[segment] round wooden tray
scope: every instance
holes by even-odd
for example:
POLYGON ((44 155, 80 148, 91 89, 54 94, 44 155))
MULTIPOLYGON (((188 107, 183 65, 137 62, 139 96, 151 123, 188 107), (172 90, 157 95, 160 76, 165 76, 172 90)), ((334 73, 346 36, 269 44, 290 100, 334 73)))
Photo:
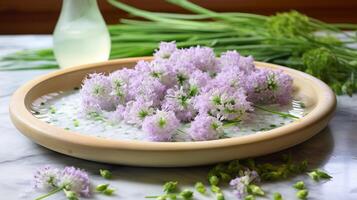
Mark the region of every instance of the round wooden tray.
POLYGON ((325 127, 332 116, 336 105, 335 95, 325 83, 307 74, 289 68, 261 62, 256 62, 257 67, 277 69, 282 69, 294 78, 294 98, 302 100, 310 112, 304 117, 294 122, 269 131, 258 132, 255 134, 239 137, 209 141, 189 142, 152 142, 128 140, 112 140, 93 137, 56 127, 39 120, 31 114, 30 107, 34 100, 48 93, 70 90, 79 85, 88 73, 99 72, 110 72, 125 67, 133 67, 138 60, 150 60, 152 57, 143 57, 114 60, 59 70, 37 78, 24 85, 15 92, 10 102, 10 116, 16 127, 25 135, 35 142, 49 149, 71 156, 101 162, 141 166, 169 167, 201 165, 242 158, 258 156, 279 151, 303 142, 319 132, 325 127))

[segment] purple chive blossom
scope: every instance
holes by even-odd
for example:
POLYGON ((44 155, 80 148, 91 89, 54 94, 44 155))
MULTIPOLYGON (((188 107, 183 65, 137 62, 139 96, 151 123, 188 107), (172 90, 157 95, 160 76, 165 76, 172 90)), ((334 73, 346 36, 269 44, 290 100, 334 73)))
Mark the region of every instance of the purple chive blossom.
POLYGON ((198 70, 193 64, 194 63, 189 62, 186 60, 182 60, 178 62, 169 61, 170 64, 169 69, 170 70, 174 80, 174 85, 172 86, 183 86, 187 85, 191 74, 198 70))
POLYGON ((175 52, 177 49, 176 44, 173 40, 173 42, 161 42, 159 45, 159 49, 155 51, 154 56, 155 59, 166 59, 170 58, 171 54, 175 52))
POLYGON ((246 182, 244 178, 240 177, 236 177, 238 178, 233 179, 230 181, 230 185, 233 189, 234 194, 236 195, 237 199, 242 199, 246 196, 248 192, 247 191, 247 187, 249 183, 248 184, 244 183, 246 182))
POLYGON ((175 116, 174 112, 170 111, 157 111, 156 114, 145 118, 145 119, 142 125, 142 129, 148 134, 148 138, 152 141, 169 141, 171 140, 173 135, 178 128, 180 124, 179 120, 175 116))
POLYGON ((271 104, 275 103, 282 104, 286 104, 291 101, 292 95, 292 86, 293 80, 289 75, 285 74, 281 71, 272 70, 264 69, 259 69, 254 73, 249 76, 245 82, 244 87, 247 92, 248 100, 254 103, 261 104, 271 104))
POLYGON ((129 85, 129 96, 133 97, 134 101, 137 98, 144 98, 149 101, 153 101, 155 105, 158 105, 160 101, 163 96, 166 89, 166 86, 162 83, 160 79, 162 74, 162 70, 159 66, 155 69, 153 62, 143 61, 139 61, 135 67, 136 75, 132 79, 129 85))
POLYGON ((135 97, 136 99, 141 98, 145 99, 147 101, 152 101, 152 102, 154 106, 158 106, 164 96, 166 89, 165 85, 164 85, 158 80, 152 77, 148 76, 144 74, 141 75, 139 74, 132 80, 129 86, 129 92, 128 90, 129 95, 135 97))
POLYGON ((85 197, 89 197, 90 195, 90 183, 88 174, 84 171, 80 169, 78 169, 74 167, 65 167, 61 173, 60 175, 60 179, 58 183, 58 187, 62 187, 67 190, 70 191, 74 192, 78 195, 85 197))
POLYGON ((138 125, 136 126, 141 126, 142 123, 144 119, 148 116, 149 116, 153 115, 154 111, 154 109, 152 103, 152 102, 145 101, 143 98, 140 98, 135 101, 131 101, 127 103, 127 105, 125 109, 125 112, 123 116, 125 121, 129 124, 138 125))
POLYGON ((34 176, 34 187, 36 188, 43 189, 47 189, 56 187, 60 177, 60 170, 47 165, 43 167, 38 169, 35 173, 34 176))
POLYGON ((248 168, 246 171, 245 170, 241 176, 231 180, 230 182, 230 186, 233 188, 235 194, 238 199, 243 199, 248 193, 247 188, 249 184, 254 183, 259 183, 260 181, 260 179, 258 174, 255 170, 251 171, 248 168))
POLYGON ((180 89, 169 89, 162 103, 162 109, 164 110, 173 111, 178 119, 183 122, 188 122, 192 120, 196 114, 197 112, 193 107, 192 100, 192 96, 196 95, 198 90, 194 88, 190 88, 190 89, 186 91, 182 88, 180 89))
POLYGON ((234 72, 235 71, 229 70, 231 71, 223 71, 217 74, 215 78, 206 85, 203 89, 204 92, 206 92, 210 90, 215 88, 230 87, 233 89, 237 90, 242 87, 242 82, 244 82, 244 78, 243 74, 234 72))
POLYGON ((139 60, 135 66, 134 70, 136 71, 136 74, 149 74, 151 70, 150 64, 151 66, 150 62, 142 60, 140 60, 140 62, 139 60))
POLYGON ((189 62, 190 63, 194 66, 202 71, 207 72, 216 73, 218 70, 218 61, 216 58, 212 48, 207 47, 203 47, 197 46, 198 47, 193 47, 186 49, 181 49, 177 51, 175 51, 172 55, 172 60, 175 62, 179 63, 183 61, 189 62))
POLYGON ((97 103, 93 101, 89 98, 83 98, 81 104, 81 114, 84 114, 84 117, 89 117, 93 115, 98 115, 102 113, 102 110, 98 103, 97 103))
POLYGON ((172 71, 176 73, 184 73, 188 75, 192 74, 195 71, 199 70, 194 64, 194 63, 190 61, 185 59, 181 60, 177 60, 177 61, 173 59, 169 61, 170 66, 171 70, 172 71))
POLYGON ((125 104, 130 98, 128 95, 128 86, 130 79, 134 77, 136 73, 133 69, 129 69, 125 68, 114 72, 109 75, 109 78, 111 85, 112 88, 111 95, 115 98, 116 104, 125 104))
POLYGON ((90 74, 83 82, 81 91, 80 92, 81 98, 83 102, 86 102, 83 104, 90 105, 98 105, 101 109, 105 110, 110 111, 115 109, 115 105, 112 97, 111 94, 112 89, 111 88, 111 84, 108 78, 108 77, 103 74, 99 74, 93 73, 95 74, 90 74))
POLYGON ((203 72, 198 70, 197 70, 190 74, 189 81, 189 85, 194 86, 195 86, 200 89, 204 88, 211 80, 211 78, 208 73, 203 72))
POLYGON ((214 88, 207 92, 198 96, 195 100, 194 107, 201 113, 207 113, 218 118, 220 120, 240 120, 244 117, 246 112, 252 109, 250 103, 246 99, 245 91, 241 88, 237 89, 233 89, 232 87, 226 86, 221 88, 214 88))
POLYGON ((241 56, 236 50, 232 50, 234 51, 227 51, 223 53, 222 54, 219 59, 220 64, 222 67, 223 68, 233 68, 238 67, 239 69, 239 63, 241 56))
POLYGON ((168 87, 173 87, 175 84, 176 83, 175 78, 176 74, 175 73, 172 69, 171 64, 169 61, 165 60, 153 60, 150 64, 150 70, 149 75, 154 78, 158 80, 164 85, 168 87))
POLYGON ((123 120, 125 115, 125 111, 126 107, 120 104, 119 104, 114 112, 112 112, 108 113, 108 116, 107 116, 110 122, 115 122, 117 123, 123 120))
POLYGON ((195 117, 194 121, 191 124, 191 126, 188 131, 192 139, 196 141, 201 141, 219 139, 219 137, 223 135, 222 122, 220 122, 217 118, 210 116, 207 114, 199 114, 199 115, 195 117))
POLYGON ((255 70, 254 61, 253 57, 249 56, 247 57, 241 56, 238 52, 234 50, 235 51, 228 51, 222 54, 220 58, 220 63, 222 67, 223 71, 231 70, 237 72, 243 73, 245 74, 249 74, 253 72, 255 70))

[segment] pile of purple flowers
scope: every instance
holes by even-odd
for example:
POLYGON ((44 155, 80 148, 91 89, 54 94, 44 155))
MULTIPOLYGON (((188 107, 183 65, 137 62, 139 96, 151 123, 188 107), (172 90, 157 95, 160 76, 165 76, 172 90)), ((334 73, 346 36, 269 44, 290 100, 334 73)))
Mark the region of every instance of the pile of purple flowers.
POLYGON ((179 50, 174 42, 162 42, 155 53, 152 61, 139 61, 133 69, 126 68, 113 72, 107 76, 99 73, 91 74, 84 80, 81 91, 82 109, 86 116, 99 116, 105 112, 110 111, 110 121, 122 121, 142 128, 148 135, 148 139, 155 141, 170 141, 182 123, 191 123, 188 133, 193 140, 197 141, 218 139, 222 136, 224 123, 244 120, 248 112, 252 112, 255 104, 271 104, 275 103, 284 104, 290 102, 292 93, 292 78, 281 71, 255 68, 253 57, 245 57, 234 51, 227 51, 217 58, 211 48, 198 46, 179 50))
POLYGON ((34 178, 34 187, 40 189, 48 189, 52 191, 36 199, 37 200, 45 199, 49 196, 61 191, 63 191, 69 200, 75 200, 79 197, 87 197, 91 196, 89 176, 85 171, 74 167, 66 167, 62 170, 49 166, 44 166, 36 171, 34 178))

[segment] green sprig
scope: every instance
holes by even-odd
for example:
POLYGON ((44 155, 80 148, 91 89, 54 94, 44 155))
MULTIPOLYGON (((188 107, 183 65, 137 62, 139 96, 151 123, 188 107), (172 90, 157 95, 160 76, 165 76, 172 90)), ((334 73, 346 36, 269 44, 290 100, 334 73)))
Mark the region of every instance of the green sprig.
POLYGON ((163 186, 163 191, 166 193, 171 193, 176 191, 178 183, 177 181, 168 181, 170 182, 166 182, 163 186))
POLYGON ((281 194, 277 192, 276 191, 273 195, 273 199, 276 200, 283 200, 283 199, 281 194))
POLYGON ((297 191, 296 196, 300 199, 306 199, 309 193, 308 190, 304 189, 302 190, 297 191))
POLYGON ((185 200, 187 200, 192 199, 193 195, 193 192, 187 189, 183 190, 182 192, 180 192, 179 196, 180 196, 185 200))
POLYGON ((264 196, 265 194, 265 192, 258 186, 253 184, 249 184, 251 185, 248 185, 248 193, 252 194, 253 195, 264 196))
POLYGON ((300 190, 305 189, 305 185, 303 181, 300 181, 296 182, 293 186, 294 188, 300 190))
POLYGON ((195 185, 195 187, 196 191, 197 191, 202 194, 205 194, 206 192, 206 188, 202 182, 197 182, 195 185))
POLYGON ((111 172, 108 170, 104 169, 100 169, 99 172, 102 177, 106 179, 111 179, 112 177, 112 172, 111 172))
POLYGON ((257 105, 252 105, 256 108, 260 110, 261 110, 275 114, 282 116, 280 117, 289 118, 298 119, 300 118, 296 116, 289 113, 281 112, 267 108, 257 105))
POLYGON ((332 176, 331 176, 325 172, 319 169, 316 169, 308 173, 308 174, 313 180, 318 182, 319 181, 322 179, 324 179, 328 180, 332 178, 332 176))

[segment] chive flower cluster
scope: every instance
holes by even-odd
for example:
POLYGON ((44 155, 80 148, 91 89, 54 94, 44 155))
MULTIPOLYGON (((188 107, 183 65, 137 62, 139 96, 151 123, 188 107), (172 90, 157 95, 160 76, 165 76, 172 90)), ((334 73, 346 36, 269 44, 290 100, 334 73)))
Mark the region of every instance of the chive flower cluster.
POLYGON ((185 123, 190 124, 187 132, 192 140, 198 141, 219 139, 223 134, 223 123, 243 121, 248 113, 254 110, 253 104, 271 104, 275 103, 286 104, 291 100, 292 86, 292 78, 281 71, 255 68, 254 60, 251 56, 247 57, 241 56, 237 51, 227 51, 217 58, 212 48, 199 46, 182 49, 177 48, 175 42, 162 42, 154 54, 154 59, 150 61, 139 61, 132 69, 124 68, 107 75, 100 73, 90 74, 84 81, 80 91, 82 104, 81 108, 86 116, 96 116, 109 113, 108 118, 113 121, 121 121, 142 128, 150 141, 171 141, 173 137, 179 130, 181 124, 185 123))
POLYGON ((91 196, 89 176, 85 171, 74 167, 65 167, 63 170, 49 166, 44 166, 36 171, 34 177, 34 187, 40 189, 50 189, 51 192, 36 199, 37 200, 43 199, 53 194, 58 192, 63 191, 68 199, 73 200, 78 199, 78 197, 89 197, 91 196))
POLYGON ((259 186, 252 184, 254 183, 258 183, 260 182, 260 178, 257 172, 253 170, 254 171, 250 171, 248 168, 247 170, 241 173, 244 173, 240 176, 236 178, 231 180, 229 184, 230 184, 233 189, 235 194, 238 199, 243 199, 244 196, 245 198, 248 194, 263 195, 264 195, 264 193, 259 187, 259 186))

